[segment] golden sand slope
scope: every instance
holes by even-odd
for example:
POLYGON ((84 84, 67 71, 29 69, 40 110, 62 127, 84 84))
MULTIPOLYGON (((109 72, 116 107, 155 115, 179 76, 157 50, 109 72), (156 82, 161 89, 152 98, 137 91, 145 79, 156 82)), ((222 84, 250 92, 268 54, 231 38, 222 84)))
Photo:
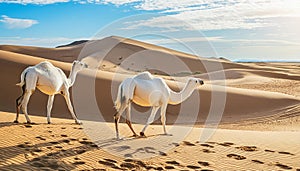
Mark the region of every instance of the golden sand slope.
MULTIPOLYGON (((248 131, 217 130, 206 142, 199 142, 201 136, 205 130, 197 128, 191 128, 188 137, 181 137, 181 141, 176 141, 177 134, 170 136, 158 135, 162 131, 161 126, 151 126, 147 132, 148 138, 129 138, 126 130, 129 130, 126 125, 121 125, 121 131, 127 135, 127 139, 120 141, 113 140, 114 135, 109 132, 104 133, 100 130, 95 130, 94 134, 85 134, 89 131, 85 121, 82 127, 74 124, 73 121, 61 119, 53 119, 53 125, 44 124, 46 117, 32 117, 32 120, 37 123, 32 125, 22 124, 14 124, 10 122, 15 116, 9 113, 1 112, 0 119, 0 134, 6 136, 0 139, 0 170, 60 170, 105 169, 109 170, 120 169, 130 170, 135 169, 139 170, 162 169, 168 170, 172 169, 181 170, 207 169, 212 170, 237 170, 241 169, 252 170, 268 170, 291 169, 295 170, 300 168, 299 159, 300 151, 299 136, 299 132, 270 132, 248 131), (99 141, 91 141, 101 138, 99 141)), ((142 125, 134 125, 135 129, 141 129, 142 125)), ((94 126, 104 125, 102 123, 94 123, 94 126)), ((168 130, 176 129, 168 126, 168 130)), ((113 125, 109 124, 112 129, 113 133, 113 125)), ((22 116, 21 121, 25 121, 22 116)))

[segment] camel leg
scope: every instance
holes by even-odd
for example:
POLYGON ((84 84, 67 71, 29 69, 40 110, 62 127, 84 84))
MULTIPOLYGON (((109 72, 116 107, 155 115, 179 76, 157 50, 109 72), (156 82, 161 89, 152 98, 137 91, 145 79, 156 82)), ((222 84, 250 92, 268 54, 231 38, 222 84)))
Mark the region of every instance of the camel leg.
POLYGON ((21 108, 23 111, 25 115, 25 117, 27 121, 27 123, 31 123, 31 121, 28 115, 27 108, 27 107, 30 97, 32 94, 34 90, 30 90, 32 91, 27 91, 25 92, 23 100, 21 104, 21 108))
POLYGON ((137 135, 132 127, 131 120, 131 102, 129 102, 128 105, 126 115, 126 122, 129 127, 131 130, 133 134, 133 136, 137 136, 137 135))
POLYGON ((166 123, 166 113, 167 105, 163 105, 161 108, 161 120, 163 127, 164 134, 167 135, 166 126, 165 127, 166 123))
POLYGON ((71 114, 73 119, 75 119, 75 123, 80 124, 81 124, 81 121, 77 119, 77 118, 74 112, 72 104, 70 100, 70 96, 68 91, 66 91, 62 94, 64 94, 64 97, 67 104, 69 110, 71 114))
POLYGON ((151 112, 150 117, 148 119, 146 124, 140 133, 141 136, 145 136, 144 131, 145 133, 146 128, 154 121, 155 115, 157 112, 159 108, 158 106, 153 106, 153 108, 151 112))
POLYGON ((27 86, 23 85, 22 88, 22 95, 16 99, 16 118, 14 122, 14 123, 18 123, 18 120, 20 112, 22 102, 24 98, 25 91, 25 87, 27 86))
POLYGON ((120 118, 121 114, 122 115, 126 108, 126 106, 122 104, 121 108, 120 109, 114 116, 115 125, 116 133, 116 138, 119 139, 120 139, 119 134, 118 125, 120 118))
POLYGON ((48 99, 47 110, 47 121, 49 125, 51 123, 50 118, 52 108, 54 99, 54 95, 49 95, 48 99))

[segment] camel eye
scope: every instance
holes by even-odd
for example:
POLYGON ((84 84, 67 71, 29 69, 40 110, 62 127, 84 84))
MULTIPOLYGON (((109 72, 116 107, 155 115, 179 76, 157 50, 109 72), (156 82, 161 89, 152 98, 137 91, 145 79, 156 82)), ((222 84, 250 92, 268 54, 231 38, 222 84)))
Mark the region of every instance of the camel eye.
POLYGON ((197 83, 199 81, 196 80, 195 82, 197 83))

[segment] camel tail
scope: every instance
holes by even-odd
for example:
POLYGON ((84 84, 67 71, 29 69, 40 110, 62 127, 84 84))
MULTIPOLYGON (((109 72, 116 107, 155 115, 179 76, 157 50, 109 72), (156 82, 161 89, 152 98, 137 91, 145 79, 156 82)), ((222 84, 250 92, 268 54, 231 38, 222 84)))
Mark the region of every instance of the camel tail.
POLYGON ((123 90, 123 84, 121 84, 118 89, 118 92, 117 97, 114 103, 115 104, 115 108, 118 112, 120 110, 122 103, 124 99, 123 90))
POLYGON ((25 77, 26 79, 27 70, 24 70, 21 74, 21 82, 16 84, 18 86, 23 87, 24 84, 25 86, 25 77))

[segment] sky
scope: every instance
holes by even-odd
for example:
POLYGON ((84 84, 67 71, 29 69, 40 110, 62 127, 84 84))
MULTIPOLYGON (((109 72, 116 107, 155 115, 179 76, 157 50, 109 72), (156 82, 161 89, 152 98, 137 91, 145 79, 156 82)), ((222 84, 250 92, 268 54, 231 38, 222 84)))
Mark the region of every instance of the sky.
POLYGON ((178 50, 206 57, 224 57, 231 60, 240 61, 262 60, 267 61, 300 61, 300 0, 294 0, 72 0, 0 0, 0 44, 9 44, 35 46, 52 47, 84 39, 99 39, 113 35, 135 39, 178 50))

